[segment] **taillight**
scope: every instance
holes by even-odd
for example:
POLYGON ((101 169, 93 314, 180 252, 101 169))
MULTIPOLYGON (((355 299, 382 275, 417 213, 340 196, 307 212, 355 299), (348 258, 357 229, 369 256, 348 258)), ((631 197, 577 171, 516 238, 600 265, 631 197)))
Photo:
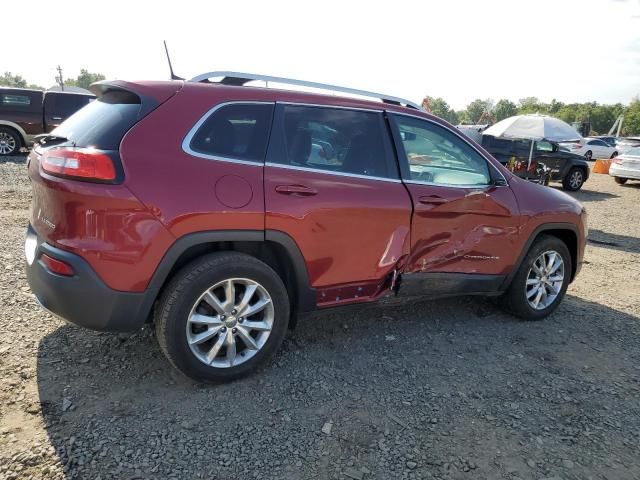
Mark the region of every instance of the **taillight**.
POLYGON ((106 154, 98 150, 87 148, 53 148, 46 151, 41 158, 41 166, 44 171, 55 175, 89 180, 110 181, 116 179, 116 170, 112 159, 106 154))
POLYGON ((41 259, 42 263, 47 267, 47 269, 53 273, 64 276, 73 276, 74 274, 73 268, 68 264, 60 260, 55 259, 45 254, 41 254, 41 259))
POLYGON ((617 156, 613 158, 612 157, 611 162, 613 164, 622 164, 622 159, 621 159, 617 156))

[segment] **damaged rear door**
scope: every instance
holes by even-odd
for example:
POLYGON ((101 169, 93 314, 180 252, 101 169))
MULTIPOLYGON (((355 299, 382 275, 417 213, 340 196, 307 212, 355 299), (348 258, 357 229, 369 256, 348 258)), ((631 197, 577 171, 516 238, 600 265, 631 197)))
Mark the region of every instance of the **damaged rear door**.
POLYGON ((389 287, 399 263, 407 256, 412 204, 406 189, 401 182, 382 110, 288 104, 277 104, 264 176, 266 217, 265 224, 267 239, 272 231, 285 232, 298 244, 305 261, 311 285, 316 291, 318 307, 363 301, 374 298, 389 287))

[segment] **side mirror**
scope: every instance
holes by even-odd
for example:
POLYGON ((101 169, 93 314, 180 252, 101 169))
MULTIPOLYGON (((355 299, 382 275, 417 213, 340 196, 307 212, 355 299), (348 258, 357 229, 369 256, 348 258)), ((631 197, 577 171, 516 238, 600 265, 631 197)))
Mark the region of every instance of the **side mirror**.
POLYGON ((508 184, 505 179, 501 176, 496 176, 492 181, 492 185, 495 186, 508 186, 508 184))

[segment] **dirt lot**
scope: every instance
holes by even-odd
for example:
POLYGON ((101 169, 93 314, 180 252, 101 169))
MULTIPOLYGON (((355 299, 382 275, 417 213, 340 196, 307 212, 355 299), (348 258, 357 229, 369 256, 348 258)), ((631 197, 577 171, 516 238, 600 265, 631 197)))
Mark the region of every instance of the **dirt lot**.
POLYGON ((23 157, 0 162, 0 478, 157 479, 171 478, 378 479, 413 478, 493 479, 640 479, 640 184, 617 186, 609 176, 595 175, 576 196, 588 207, 591 229, 585 267, 557 312, 546 321, 526 324, 500 312, 489 301, 473 298, 372 306, 360 311, 321 316, 302 321, 273 363, 246 380, 214 387, 196 385, 175 373, 164 359, 149 328, 134 335, 100 334, 67 325, 40 310, 29 291, 23 270, 23 242, 30 198, 23 157))

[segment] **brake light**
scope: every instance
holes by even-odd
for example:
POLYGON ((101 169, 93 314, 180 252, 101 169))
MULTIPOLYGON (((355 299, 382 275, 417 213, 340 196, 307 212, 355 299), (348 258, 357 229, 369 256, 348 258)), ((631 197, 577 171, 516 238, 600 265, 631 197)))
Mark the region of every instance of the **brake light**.
POLYGON ((115 180, 116 176, 116 171, 112 159, 106 154, 94 149, 88 148, 53 148, 45 152, 41 159, 41 164, 42 168, 45 172, 60 176, 71 177, 81 179, 106 181, 115 180))
POLYGON ((622 164, 622 159, 621 159, 617 156, 611 160, 612 165, 613 164, 622 164))
POLYGON ((68 264, 60 260, 55 259, 45 254, 41 254, 41 259, 42 263, 53 273, 64 276, 73 276, 74 274, 73 268, 68 264))

